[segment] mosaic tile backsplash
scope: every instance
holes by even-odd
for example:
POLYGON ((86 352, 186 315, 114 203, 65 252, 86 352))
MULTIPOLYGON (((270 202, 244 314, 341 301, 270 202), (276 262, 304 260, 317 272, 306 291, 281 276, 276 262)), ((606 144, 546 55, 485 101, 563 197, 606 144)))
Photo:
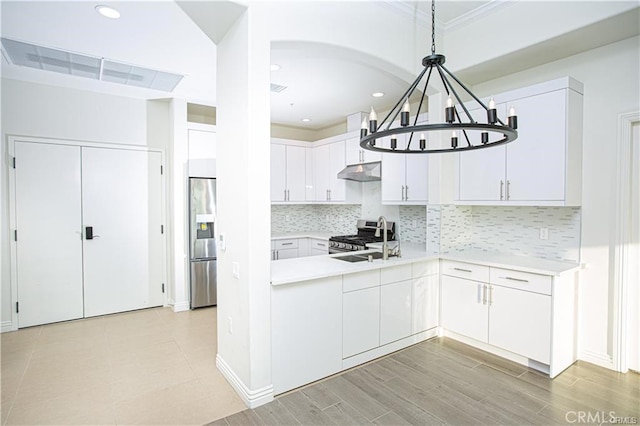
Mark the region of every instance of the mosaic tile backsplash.
POLYGON ((525 207, 463 206, 445 205, 433 207, 434 217, 439 209, 441 223, 439 239, 436 231, 428 228, 428 241, 434 248, 438 243, 441 253, 447 253, 465 250, 471 250, 493 252, 502 252, 546 259, 579 262, 581 223, 580 207, 525 207), (547 241, 539 238, 540 228, 547 228, 549 233, 547 241))

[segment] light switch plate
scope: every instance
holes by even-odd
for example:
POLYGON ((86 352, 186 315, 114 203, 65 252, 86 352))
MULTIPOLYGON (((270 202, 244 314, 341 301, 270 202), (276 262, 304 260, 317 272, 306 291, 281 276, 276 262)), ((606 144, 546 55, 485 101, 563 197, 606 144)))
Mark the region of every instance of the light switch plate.
POLYGON ((232 273, 234 278, 238 279, 240 278, 239 263, 240 262, 232 262, 232 273))

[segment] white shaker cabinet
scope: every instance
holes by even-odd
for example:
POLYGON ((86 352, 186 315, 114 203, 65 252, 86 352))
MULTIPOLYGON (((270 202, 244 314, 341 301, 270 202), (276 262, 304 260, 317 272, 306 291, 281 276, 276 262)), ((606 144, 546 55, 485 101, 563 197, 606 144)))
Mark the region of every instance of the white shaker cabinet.
MULTIPOLYGON (((518 138, 511 143, 481 150, 459 153, 457 159, 458 171, 456 175, 458 180, 456 201, 460 204, 493 205, 537 205, 564 206, 581 205, 582 147, 582 84, 571 78, 567 77, 495 96, 499 117, 506 123, 507 110, 514 106, 518 119, 518 138)), ((477 109, 471 112, 475 119, 486 121, 486 110, 477 109)), ((475 141, 479 140, 479 132, 469 131, 475 141)))
POLYGON ((306 156, 306 148, 297 146, 276 144, 271 144, 271 202, 300 202, 306 200, 306 167, 307 163, 306 156))

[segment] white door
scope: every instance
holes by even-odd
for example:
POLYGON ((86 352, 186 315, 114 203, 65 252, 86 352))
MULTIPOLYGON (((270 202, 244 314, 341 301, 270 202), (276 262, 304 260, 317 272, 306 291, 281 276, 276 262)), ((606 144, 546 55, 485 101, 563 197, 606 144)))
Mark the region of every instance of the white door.
POLYGON ((93 316, 161 305, 163 301, 162 288, 161 179, 161 153, 154 152, 82 147, 83 186, 83 224, 85 228, 84 251, 84 287, 85 317, 93 316), (87 239, 87 227, 92 227, 94 239, 87 239))
POLYGON ((508 199, 514 201, 545 200, 565 200, 566 120, 566 90, 552 92, 520 99, 513 104, 519 117, 518 139, 507 145, 507 165, 508 199))
POLYGON ((16 168, 15 177, 17 240, 17 279, 19 311, 18 316, 18 328, 79 318, 83 317, 82 271, 81 172, 80 147, 62 145, 15 142, 16 168))
POLYGON ((270 183, 271 193, 271 201, 286 201, 286 146, 278 144, 271 144, 270 150, 271 154, 270 160, 271 168, 271 179, 270 183))
POLYGON ((633 127, 632 137, 631 192, 631 214, 629 254, 625 268, 627 268, 628 301, 627 312, 628 317, 627 330, 627 346, 628 350, 627 357, 628 368, 637 372, 640 371, 640 124, 636 122, 633 127))
MULTIPOLYGON (((468 201, 499 201, 505 197, 506 185, 505 179, 506 149, 504 145, 484 149, 459 153, 459 200, 468 201)), ((486 112, 483 108, 469 111, 475 120, 486 122, 486 112)), ((474 146, 480 142, 481 132, 473 131, 466 131, 470 141, 474 146)), ((501 119, 506 121, 504 104, 499 104, 496 108, 501 119)), ((501 140, 502 135, 497 135, 489 132, 489 141, 501 140)), ((458 135, 461 146, 467 145, 464 135, 458 135)))

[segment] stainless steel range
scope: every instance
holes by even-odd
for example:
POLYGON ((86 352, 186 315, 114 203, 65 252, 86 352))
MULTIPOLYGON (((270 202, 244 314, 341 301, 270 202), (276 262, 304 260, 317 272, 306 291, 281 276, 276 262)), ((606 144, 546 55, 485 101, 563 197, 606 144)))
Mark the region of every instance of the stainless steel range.
MULTIPOLYGON (((357 227, 358 233, 354 235, 333 236, 329 238, 329 253, 331 254, 364 250, 368 249, 367 244, 383 242, 383 234, 376 238, 375 234, 378 222, 377 221, 357 220, 357 227)), ((395 222, 387 222, 387 241, 395 241, 395 222)))

